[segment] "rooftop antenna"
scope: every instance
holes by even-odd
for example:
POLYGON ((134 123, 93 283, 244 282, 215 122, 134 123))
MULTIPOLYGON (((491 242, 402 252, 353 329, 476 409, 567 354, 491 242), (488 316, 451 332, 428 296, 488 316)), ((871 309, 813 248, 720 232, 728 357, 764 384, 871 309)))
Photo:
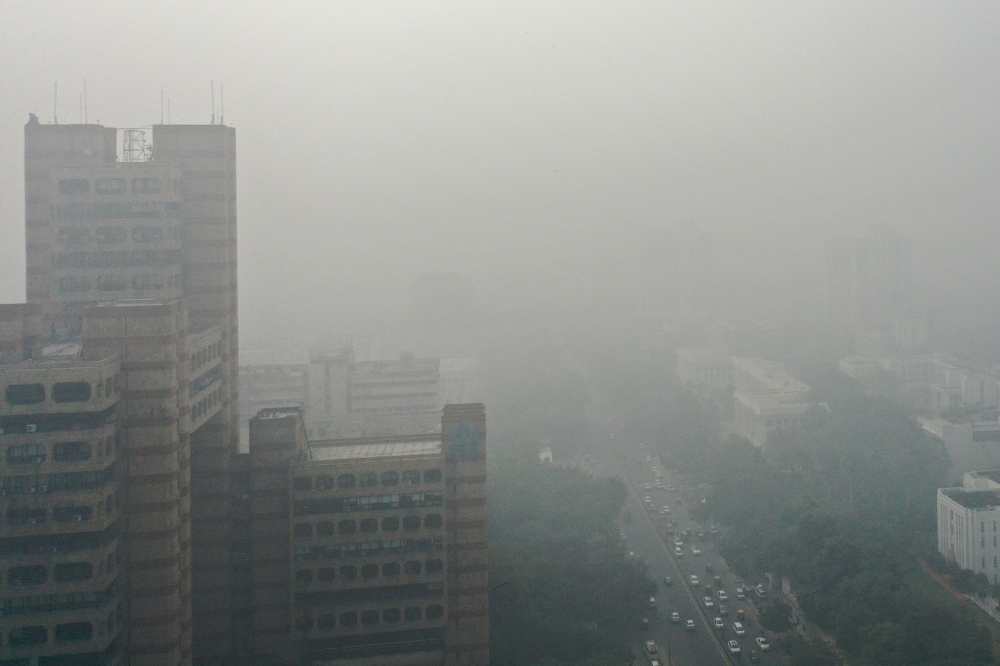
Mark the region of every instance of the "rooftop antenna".
POLYGON ((58 124, 57 108, 58 90, 58 83, 56 82, 54 86, 54 118, 53 123, 58 124))
POLYGON ((170 98, 167 98, 167 124, 171 123, 170 117, 171 119, 170 108, 170 98))
POLYGON ((78 122, 82 124, 83 120, 83 101, 82 94, 80 94, 79 97, 79 108, 78 110, 79 114, 79 118, 78 122))
POLYGON ((83 86, 84 92, 83 91, 84 109, 84 120, 85 124, 89 124, 88 109, 86 80, 84 78, 83 82, 83 86))
POLYGON ((220 115, 220 124, 224 124, 224 89, 223 84, 224 83, 220 82, 220 100, 221 104, 220 115))
POLYGON ((214 85, 214 80, 212 80, 210 84, 211 86, 212 108, 212 113, 211 124, 214 125, 215 123, 215 108, 214 85))
POLYGON ((161 120, 160 124, 163 125, 164 123, 164 93, 162 88, 161 90, 160 100, 161 120))

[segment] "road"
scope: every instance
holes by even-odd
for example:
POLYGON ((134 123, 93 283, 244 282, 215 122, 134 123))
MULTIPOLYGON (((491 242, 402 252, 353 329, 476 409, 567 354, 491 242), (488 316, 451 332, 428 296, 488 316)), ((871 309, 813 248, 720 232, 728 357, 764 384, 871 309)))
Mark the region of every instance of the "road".
MULTIPOLYGON (((622 525, 628 549, 646 562, 650 573, 659 585, 655 605, 648 613, 650 624, 645 636, 632 647, 641 664, 646 664, 642 640, 654 640, 659 648, 661 664, 674 666, 742 666, 751 664, 750 649, 756 649, 755 638, 760 635, 760 628, 750 604, 736 598, 736 579, 728 570, 709 534, 700 539, 696 533, 705 529, 690 519, 679 491, 671 493, 655 487, 654 467, 663 473, 663 486, 682 487, 686 480, 666 469, 636 442, 616 441, 611 434, 605 443, 591 448, 580 461, 582 467, 597 476, 614 476, 624 480, 630 490, 625 509, 632 519, 622 525), (658 514, 665 504, 671 508, 669 519, 677 523, 677 530, 692 529, 693 543, 683 536, 682 556, 676 556, 665 532, 666 524, 658 514), (725 626, 721 631, 714 627, 713 619, 720 616, 718 592, 721 588, 727 592, 725 626), (737 637, 732 626, 741 608, 745 614, 745 637, 737 637), (712 608, 704 607, 705 583, 712 584, 712 608), (738 655, 731 655, 728 649, 728 640, 737 640, 741 650, 738 655), (670 614, 676 611, 680 616, 680 623, 670 622, 670 614), (684 625, 689 618, 695 622, 694 631, 687 630, 684 625), (698 576, 699 586, 691 586, 691 574, 698 576), (649 511, 643 500, 646 495, 651 499, 649 511), (692 545, 702 550, 700 555, 693 555, 692 545), (672 586, 665 585, 665 576, 671 576, 672 586), (721 576, 718 585, 713 584, 713 575, 721 576), (715 571, 708 573, 705 565, 711 565, 715 571), (646 482, 653 487, 645 490, 646 482)), ((773 666, 784 661, 773 650, 759 654, 763 663, 773 666)), ((696 490, 684 492, 688 503, 699 501, 696 490)))

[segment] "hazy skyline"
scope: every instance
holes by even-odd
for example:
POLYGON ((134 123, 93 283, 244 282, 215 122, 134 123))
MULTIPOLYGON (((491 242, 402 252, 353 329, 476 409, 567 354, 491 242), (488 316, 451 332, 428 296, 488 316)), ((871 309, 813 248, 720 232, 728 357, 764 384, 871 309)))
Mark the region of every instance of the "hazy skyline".
POLYGON ((6 2, 0 12, 0 303, 24 300, 23 126, 30 111, 51 122, 54 82, 59 82, 59 122, 75 123, 86 78, 89 120, 116 127, 140 127, 160 122, 160 90, 169 98, 172 123, 208 123, 211 118, 210 80, 225 87, 225 122, 238 128, 241 334, 259 341, 327 304, 361 316, 399 298, 414 278, 424 271, 458 270, 501 291, 522 281, 582 272, 580 259, 639 229, 695 224, 712 231, 723 248, 786 258, 777 280, 809 270, 808 255, 825 236, 862 231, 871 222, 888 222, 913 235, 916 279, 941 291, 938 298, 996 284, 998 139, 994 121, 1000 83, 999 8, 988 3, 636 3, 625 5, 590 3, 374 3, 6 2), (302 300, 284 298, 296 288, 302 300))

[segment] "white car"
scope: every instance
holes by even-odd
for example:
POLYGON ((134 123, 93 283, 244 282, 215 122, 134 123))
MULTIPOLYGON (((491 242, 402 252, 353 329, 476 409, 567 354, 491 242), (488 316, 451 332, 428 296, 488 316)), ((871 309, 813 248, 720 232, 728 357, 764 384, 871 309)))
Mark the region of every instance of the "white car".
POLYGON ((652 489, 652 485, 649 483, 645 483, 644 486, 644 490, 648 491, 652 489))
POLYGON ((670 619, 672 623, 679 623, 680 621, 680 617, 678 612, 675 611, 670 613, 670 619))
POLYGON ((714 607, 714 602, 711 596, 705 596, 703 599, 704 604, 706 608, 710 608, 714 607))
POLYGON ((688 619, 685 624, 688 631, 693 631, 695 628, 695 623, 693 619, 688 619))
POLYGON ((650 505, 651 503, 651 497, 647 495, 647 496, 644 497, 644 502, 646 505, 650 505))
POLYGON ((755 639, 758 646, 761 651, 766 651, 770 649, 770 645, 765 637, 762 636, 755 639))
POLYGON ((728 643, 728 647, 731 654, 738 654, 741 652, 741 648, 736 640, 730 640, 728 643))
POLYGON ((651 596, 649 599, 649 607, 654 608, 656 607, 656 601, 655 597, 651 596))
POLYGON ((690 574, 690 581, 693 586, 698 586, 700 583, 699 577, 696 575, 692 574, 691 576, 690 574))
POLYGON ((717 595, 720 601, 725 601, 728 599, 728 595, 725 590, 724 590, 719 589, 717 595))
POLYGON ((737 587, 736 589, 736 593, 737 599, 742 600, 746 599, 745 594, 745 589, 742 587, 737 587))
POLYGON ((701 551, 699 547, 695 546, 691 546, 691 550, 693 555, 697 556, 701 555, 701 551))
POLYGON ((745 630, 741 622, 733 622, 733 630, 737 636, 741 637, 745 635, 745 630))
POLYGON ((713 621, 714 625, 716 629, 723 630, 724 628, 724 620, 720 617, 716 617, 713 621))
POLYGON ((678 536, 679 537, 674 537, 673 542, 675 546, 683 546, 684 544, 683 540, 678 536))
POLYGON ((651 455, 647 455, 646 459, 648 462, 652 462, 653 459, 651 455))
POLYGON ((683 557, 683 550, 680 546, 675 546, 674 553, 676 557, 683 557))

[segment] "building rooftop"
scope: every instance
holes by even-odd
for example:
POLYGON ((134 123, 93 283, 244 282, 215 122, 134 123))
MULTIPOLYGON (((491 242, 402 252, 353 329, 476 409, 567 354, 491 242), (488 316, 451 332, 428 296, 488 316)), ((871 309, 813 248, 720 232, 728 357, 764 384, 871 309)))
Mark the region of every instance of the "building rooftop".
POLYGON ((943 488, 941 492, 965 508, 972 509, 982 509, 987 508, 1000 507, 1000 491, 994 490, 986 490, 972 491, 961 488, 943 488))
POLYGON ((309 459, 316 461, 332 461, 365 460, 384 458, 402 458, 438 455, 442 454, 442 443, 438 440, 424 441, 377 442, 330 446, 312 446, 309 450, 309 459))

